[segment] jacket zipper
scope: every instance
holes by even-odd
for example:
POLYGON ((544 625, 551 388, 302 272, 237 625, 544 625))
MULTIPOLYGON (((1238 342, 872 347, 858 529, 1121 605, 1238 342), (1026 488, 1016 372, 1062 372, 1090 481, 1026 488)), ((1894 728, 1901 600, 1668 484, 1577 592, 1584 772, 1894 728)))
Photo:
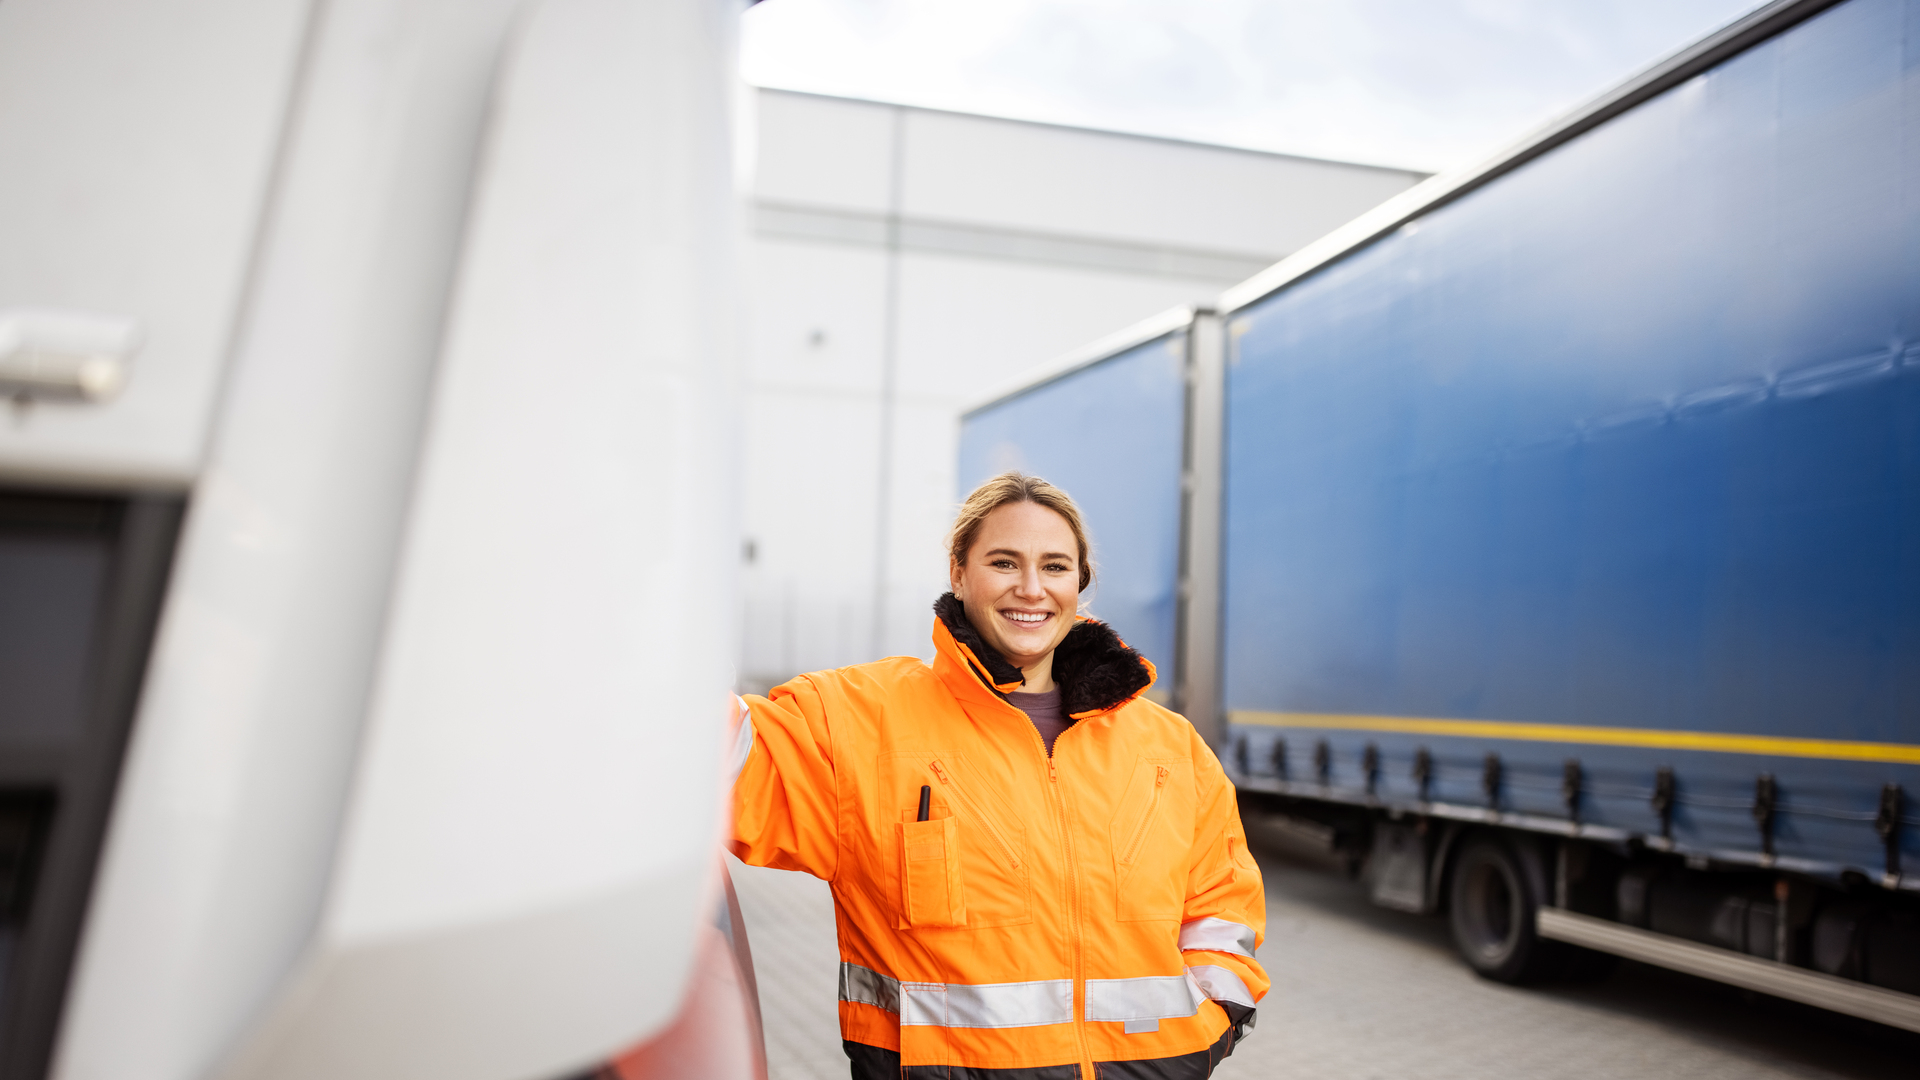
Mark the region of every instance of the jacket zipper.
POLYGON ((1131 865, 1135 859, 1149 827, 1157 814, 1164 785, 1170 773, 1166 766, 1156 766, 1156 779, 1146 811, 1136 826, 1130 839, 1125 847, 1120 861, 1124 865, 1131 865))
POLYGON ((1020 869, 1021 863, 1012 846, 990 816, 956 783, 938 760, 930 762, 930 767, 938 779, 966 808, 971 816, 978 820, 1000 848, 1011 869, 1020 869))
MULTIPOLYGON (((1094 1073, 1084 1017, 1085 999, 1084 944, 1081 923, 1081 900, 1078 885, 1078 867, 1073 843, 1071 826, 1067 819, 1055 758, 1050 754, 1047 760, 1048 778, 1063 843, 1065 847, 1068 876, 1070 938, 1072 947, 1072 974, 1075 998, 1073 1020, 1080 1051, 1082 1080, 1094 1080, 1094 1073)), ((1070 731, 1061 733, 1060 739, 1069 737, 1070 731)))

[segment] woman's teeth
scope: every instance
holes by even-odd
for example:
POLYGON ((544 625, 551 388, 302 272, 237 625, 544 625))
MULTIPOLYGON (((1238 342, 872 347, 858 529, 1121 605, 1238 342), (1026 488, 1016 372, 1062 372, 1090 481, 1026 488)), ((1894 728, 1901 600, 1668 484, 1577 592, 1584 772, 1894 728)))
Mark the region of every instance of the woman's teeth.
POLYGON ((1003 614, 1011 621, 1026 625, 1037 625, 1049 619, 1049 613, 1040 613, 1032 614, 1008 612, 1003 614))

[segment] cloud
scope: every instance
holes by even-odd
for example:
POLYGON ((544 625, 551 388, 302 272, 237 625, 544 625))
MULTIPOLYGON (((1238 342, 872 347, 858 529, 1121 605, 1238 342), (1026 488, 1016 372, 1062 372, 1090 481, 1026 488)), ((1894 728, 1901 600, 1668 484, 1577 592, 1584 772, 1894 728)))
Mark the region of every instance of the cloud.
POLYGON ((745 16, 742 71, 755 84, 1345 159, 1440 170, 1475 159, 1755 6, 1752 0, 973 0, 766 0, 745 16))

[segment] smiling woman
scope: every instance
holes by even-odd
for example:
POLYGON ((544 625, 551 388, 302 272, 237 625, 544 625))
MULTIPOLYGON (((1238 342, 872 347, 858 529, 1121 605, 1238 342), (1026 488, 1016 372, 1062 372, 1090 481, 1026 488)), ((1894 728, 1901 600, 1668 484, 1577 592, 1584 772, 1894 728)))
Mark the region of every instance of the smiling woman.
POLYGON ((1008 472, 980 486, 963 505, 949 537, 952 594, 965 605, 966 615, 990 646, 1024 672, 1026 690, 1038 694, 1053 689, 1051 655, 1073 625, 1079 597, 1093 578, 1083 520, 1070 497, 1044 480, 1008 472))
POLYGON ((935 603, 933 665, 908 656, 799 677, 743 704, 741 770, 734 788, 734 851, 747 863, 812 873, 832 883, 840 934, 840 1025, 855 1079, 965 1074, 983 1080, 1066 1080, 1095 1073, 1147 1080, 1206 1077, 1251 1028, 1255 1004, 1270 984, 1254 955, 1265 922, 1261 878, 1246 850, 1232 789, 1212 753, 1185 719, 1143 698, 1155 669, 1102 623, 1078 614, 1080 593, 1093 579, 1084 524, 1070 496, 1043 480, 1008 472, 985 483, 964 502, 949 538, 952 590, 935 603))

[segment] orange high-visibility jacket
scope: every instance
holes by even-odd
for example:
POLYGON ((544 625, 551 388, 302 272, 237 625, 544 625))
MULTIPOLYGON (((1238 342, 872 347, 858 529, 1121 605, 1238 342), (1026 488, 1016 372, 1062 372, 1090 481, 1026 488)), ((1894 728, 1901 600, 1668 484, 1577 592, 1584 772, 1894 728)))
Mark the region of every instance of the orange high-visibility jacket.
POLYGON ((750 864, 809 872, 832 884, 841 958, 839 1011, 844 1040, 898 1053, 905 1076, 937 1075, 918 1066, 1012 1071, 1003 1080, 1204 1077, 1246 1031, 1270 980, 1253 956, 1264 931, 1264 889, 1238 819, 1234 791, 1214 755, 1184 718, 1141 697, 1153 680, 1153 667, 1098 621, 1080 620, 1055 652, 1053 671, 1072 725, 1058 737, 1051 759, 1033 723, 1001 695, 1020 687, 1021 673, 983 643, 949 593, 936 607, 934 665, 901 657, 794 678, 764 698, 748 698, 734 798, 733 852, 750 864), (928 820, 917 820, 923 786, 930 793, 928 820))

